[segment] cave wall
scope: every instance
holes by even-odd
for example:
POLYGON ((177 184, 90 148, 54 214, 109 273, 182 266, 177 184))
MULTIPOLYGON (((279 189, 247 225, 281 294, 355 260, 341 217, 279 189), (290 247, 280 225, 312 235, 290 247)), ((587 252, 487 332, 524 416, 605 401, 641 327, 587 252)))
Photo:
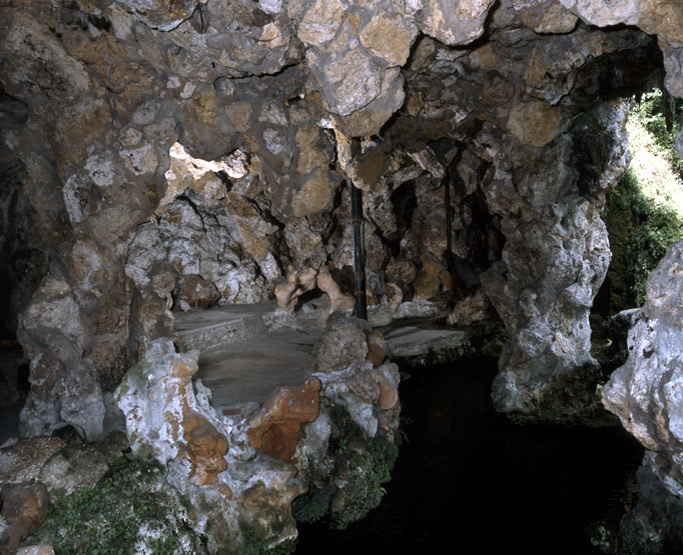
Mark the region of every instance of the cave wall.
POLYGON ((682 97, 681 6, 652 0, 637 2, 426 0, 413 2, 320 0, 122 1, 30 2, 0 2, 0 80, 9 98, 26 112, 19 124, 3 125, 3 147, 26 171, 18 196, 33 216, 39 252, 49 264, 33 296, 11 311, 18 320, 18 336, 31 362, 31 393, 22 414, 22 433, 39 435, 65 423, 79 425, 91 439, 104 435, 108 396, 153 338, 174 335, 173 316, 183 282, 199 280, 226 302, 253 302, 271 298, 274 283, 304 264, 328 264, 343 283, 352 265, 349 180, 363 189, 370 303, 387 303, 387 283, 396 284, 410 298, 447 302, 483 288, 506 326, 509 341, 503 353, 493 395, 498 409, 532 411, 557 376, 591 368, 589 309, 609 263, 607 236, 599 215, 605 194, 628 164, 624 125, 630 97, 663 62, 669 92, 682 97), (431 264, 446 266, 444 183, 452 184, 454 282, 450 290, 420 278, 431 264))

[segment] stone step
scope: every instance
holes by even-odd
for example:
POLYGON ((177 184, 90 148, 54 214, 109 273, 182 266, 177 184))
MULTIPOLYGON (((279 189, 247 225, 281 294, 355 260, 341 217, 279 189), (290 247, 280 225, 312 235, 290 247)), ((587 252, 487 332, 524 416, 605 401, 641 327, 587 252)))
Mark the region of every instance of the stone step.
POLYGON ((240 343, 259 336, 265 333, 267 329, 263 321, 263 316, 273 311, 276 305, 272 303, 261 303, 245 305, 225 305, 207 310, 175 313, 176 321, 176 329, 182 341, 185 351, 196 349, 203 353, 208 353, 236 343, 240 343))
POLYGON ((444 363, 460 357, 468 346, 472 333, 461 329, 448 328, 422 327, 418 325, 411 325, 403 326, 399 325, 390 329, 382 330, 388 345, 388 353, 390 358, 400 361, 404 361, 411 365, 420 366, 444 363))

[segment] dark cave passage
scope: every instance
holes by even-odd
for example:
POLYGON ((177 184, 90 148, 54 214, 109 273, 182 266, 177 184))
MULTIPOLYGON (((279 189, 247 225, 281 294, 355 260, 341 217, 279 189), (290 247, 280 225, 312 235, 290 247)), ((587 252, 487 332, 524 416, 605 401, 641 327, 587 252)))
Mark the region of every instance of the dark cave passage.
POLYGON ((477 358, 461 362, 455 367, 431 368, 415 372, 401 387, 403 430, 405 435, 391 480, 385 487, 387 492, 380 506, 369 513, 365 519, 341 531, 328 529, 323 523, 301 525, 297 553, 319 553, 321 545, 334 546, 334 553, 370 553, 520 552, 528 554, 585 555, 602 553, 589 542, 587 528, 598 523, 606 527, 616 526, 623 511, 627 487, 642 459, 643 449, 619 424, 600 428, 518 425, 493 410, 490 395, 490 386, 496 371, 495 359, 477 358))

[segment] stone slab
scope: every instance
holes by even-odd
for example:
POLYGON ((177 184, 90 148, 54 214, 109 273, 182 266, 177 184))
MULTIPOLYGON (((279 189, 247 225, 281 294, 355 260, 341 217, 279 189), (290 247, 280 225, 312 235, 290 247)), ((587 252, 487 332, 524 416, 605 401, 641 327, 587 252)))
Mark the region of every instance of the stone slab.
POLYGON ((225 345, 242 342, 258 336, 266 332, 266 328, 263 321, 263 316, 273 311, 275 306, 272 302, 246 305, 227 305, 207 310, 175 313, 176 321, 176 329, 183 343, 184 349, 188 351, 194 349, 204 352, 220 349, 225 345))
POLYGON ((390 357, 407 359, 425 356, 429 354, 433 355, 448 351, 465 345, 470 336, 466 331, 458 329, 444 329, 424 328, 417 325, 407 325, 384 331, 389 348, 390 357))
POLYGON ((262 404, 276 389, 286 386, 295 386, 303 384, 313 372, 312 348, 321 334, 285 329, 279 329, 240 343, 228 345, 218 350, 202 354, 199 359, 199 369, 196 375, 213 393, 212 405, 220 412, 238 410, 243 407, 262 404))

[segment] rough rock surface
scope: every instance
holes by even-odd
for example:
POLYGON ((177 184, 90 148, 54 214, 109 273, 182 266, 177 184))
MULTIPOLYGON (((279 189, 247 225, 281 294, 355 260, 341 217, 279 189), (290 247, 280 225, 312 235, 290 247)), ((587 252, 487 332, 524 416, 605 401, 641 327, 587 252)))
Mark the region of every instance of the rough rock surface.
POLYGON ((635 92, 661 61, 670 93, 681 96, 679 8, 657 1, 612 4, 569 1, 422 0, 406 3, 382 0, 361 3, 336 0, 185 2, 106 3, 99 0, 72 4, 5 3, 1 8, 0 40, 3 180, 8 186, 1 215, 17 206, 18 219, 0 218, 9 239, 0 249, 16 287, 9 293, 10 321, 22 310, 18 335, 31 361, 32 388, 21 420, 24 435, 41 434, 65 423, 81 427, 90 440, 105 436, 103 395, 110 394, 155 337, 175 337, 172 310, 208 300, 187 300, 179 293, 187 280, 200 279, 220 294, 219 303, 264 301, 283 277, 306 265, 327 267, 342 293, 349 293, 353 250, 348 175, 364 190, 367 291, 370 304, 431 296, 447 302, 476 292, 483 284, 495 309, 509 324, 510 345, 502 359, 495 404, 503 410, 529 410, 554 375, 590 364, 586 315, 607 258, 599 216, 602 195, 624 167, 619 99, 635 92), (418 271, 440 267, 437 287, 418 271), (446 212, 451 213, 451 254, 446 256, 446 212), (624 22, 658 37, 659 45, 635 28, 613 27, 624 22), (451 188, 450 206, 445 210, 445 183, 451 188), (591 144, 590 136, 600 136, 604 148, 591 144))
POLYGON ((619 530, 619 539, 615 553, 622 555, 633 553, 645 554, 674 553, 680 549, 680 542, 683 535, 683 501, 679 495, 672 494, 659 478, 656 470, 657 464, 654 460, 654 453, 645 456, 643 464, 637 471, 637 486, 634 505, 620 521, 619 530))
POLYGON ((126 429, 133 453, 140 457, 153 457, 164 465, 171 459, 182 476, 177 478, 201 485, 212 484, 217 481, 217 474, 225 470, 226 464, 223 458, 228 448, 227 438, 217 430, 223 427, 213 410, 199 403, 194 394, 191 379, 198 368, 197 362, 198 352, 194 351, 188 354, 177 354, 173 343, 167 339, 160 339, 150 345, 143 360, 129 371, 117 391, 116 402, 126 416, 126 429))
POLYGON ((48 489, 52 492, 60 491, 69 494, 81 487, 93 487, 109 470, 109 465, 107 459, 102 452, 95 447, 90 445, 83 446, 76 444, 71 444, 66 446, 52 456, 43 466, 39 475, 40 481, 47 485, 48 489))
MULTIPOLYGON (((171 340, 161 338, 150 343, 143 359, 127 373, 117 392, 117 402, 126 416, 127 434, 134 453, 139 456, 151 456, 168 468, 167 481, 184 495, 195 509, 189 511, 195 529, 209 537, 211 553, 246 548, 254 538, 265 545, 274 545, 293 540, 298 532, 291 511, 292 501, 306 492, 313 478, 308 468, 310 458, 334 460, 324 437, 317 435, 326 429, 330 410, 343 429, 339 440, 355 440, 361 446, 374 441, 391 443, 398 427, 398 390, 399 376, 397 367, 385 364, 375 368, 370 361, 341 368, 322 367, 303 386, 279 388, 259 409, 233 415, 219 415, 210 404, 211 394, 200 382, 192 383, 192 375, 196 372, 198 352, 177 353, 171 340)), ((316 469, 316 483, 329 482, 331 491, 344 483, 342 469, 327 463, 327 470, 316 469)), ((382 496, 377 489, 372 500, 358 501, 352 517, 345 514, 348 520, 359 518, 378 503, 382 496)), ((360 333, 356 339, 367 353, 367 338, 362 328, 351 322, 360 333)), ((367 459, 358 467, 372 473, 372 460, 367 459)), ((319 352, 332 349, 325 343, 318 347, 319 352)), ((323 360, 331 360, 331 351, 323 360)), ((381 343, 375 334, 374 342, 381 343)))
MULTIPOLYGON (((363 190, 367 293, 371 306, 431 298, 446 306, 483 290, 505 325, 508 336, 493 394, 499 410, 534 412, 557 384, 592 374, 588 312, 609 260, 605 231, 599 217, 605 192, 614 184, 628 161, 623 125, 628 99, 647 83, 651 72, 665 70, 664 85, 673 96, 683 97, 682 7, 668 0, 410 0, 350 0, 80 1, 73 3, 0 2, 0 285, 4 285, 0 305, 9 309, 2 335, 18 337, 30 362, 31 389, 21 417, 21 434, 38 436, 70 423, 91 440, 105 438, 116 414, 106 400, 158 337, 175 338, 174 310, 190 300, 178 295, 183 283, 197 276, 219 293, 218 304, 269 300, 275 285, 297 268, 327 266, 342 295, 353 288, 353 236, 349 180, 363 190)), ((203 459, 208 470, 222 449, 212 427, 188 425, 185 434, 197 450, 182 460, 203 459)), ((218 466, 196 480, 212 480, 218 466)), ((250 501, 264 493, 254 483, 250 501)))
POLYGON ((20 484, 7 484, 3 486, 0 495, 2 506, 1 516, 7 526, 0 534, 0 550, 4 553, 13 552, 20 544, 23 539, 38 529, 47 516, 49 507, 49 497, 47 489, 43 484, 37 483, 28 485, 20 484))
POLYGON ((674 495, 683 495, 683 411, 683 375, 680 367, 683 330, 680 300, 683 290, 683 270, 680 263, 683 258, 683 243, 679 242, 669 247, 665 256, 650 276, 647 285, 647 302, 636 317, 628 339, 629 356, 626 364, 613 373, 603 392, 603 404, 618 416, 625 428, 653 454, 652 462, 656 465, 656 473, 674 495))

